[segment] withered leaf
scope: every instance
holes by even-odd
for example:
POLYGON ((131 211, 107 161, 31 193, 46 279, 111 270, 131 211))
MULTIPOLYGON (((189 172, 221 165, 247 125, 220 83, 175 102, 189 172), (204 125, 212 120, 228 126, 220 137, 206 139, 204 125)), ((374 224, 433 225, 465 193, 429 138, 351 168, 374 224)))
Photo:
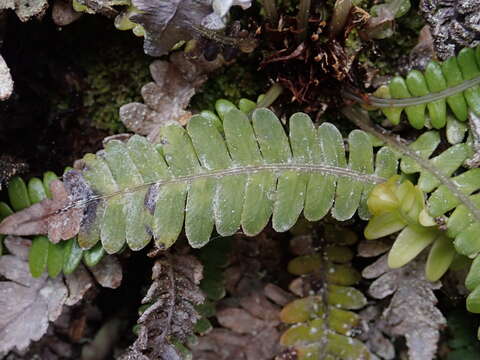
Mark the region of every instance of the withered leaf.
POLYGON ((390 245, 384 241, 380 240, 364 240, 359 243, 357 248, 358 256, 365 257, 375 257, 380 255, 384 253, 390 249, 391 245, 390 245))
POLYGON ((392 360, 395 358, 395 348, 391 341, 384 334, 386 322, 381 316, 381 305, 377 304, 375 305, 371 305, 364 309, 359 313, 363 320, 368 324, 365 332, 361 334, 361 338, 369 349, 373 353, 378 355, 381 359, 392 360))
POLYGON ((187 59, 182 51, 171 55, 169 61, 157 60, 150 65, 150 71, 154 81, 144 85, 141 91, 145 104, 139 103, 131 103, 124 105, 120 108, 120 118, 127 128, 138 134, 145 135, 151 134, 150 138, 155 140, 157 128, 170 121, 185 122, 192 115, 185 110, 195 92, 207 79, 206 74, 223 65, 221 60, 210 62, 201 59, 195 60, 187 59))
MULTIPOLYGON (((0 281, 0 337, 0 354, 7 353, 15 348, 21 351, 29 346, 32 341, 37 341, 47 333, 49 323, 57 320, 64 310, 64 305, 71 306, 81 301, 89 290, 95 286, 95 282, 82 264, 71 275, 48 278, 47 273, 38 278, 33 278, 30 273, 28 262, 28 255, 31 245, 31 240, 19 237, 9 236, 3 241, 10 254, 0 256, 0 278, 5 277, 6 281, 0 281)), ((102 286, 114 288, 119 286, 122 276, 122 270, 116 258, 112 256, 108 256, 92 270, 95 278, 102 286)))
POLYGON ((103 287, 110 288, 114 289, 120 286, 123 276, 122 268, 118 260, 115 256, 104 256, 100 263, 90 269, 97 282, 103 287))
POLYGON ((267 327, 260 332, 254 335, 251 334, 243 335, 227 329, 217 328, 213 329, 208 335, 200 338, 198 343, 194 347, 194 359, 199 360, 225 360, 234 359, 257 360, 264 360, 271 359, 279 352, 278 345, 278 341, 280 334, 276 328, 272 327, 267 327))
POLYGON ((442 286, 439 282, 431 283, 424 278, 424 258, 416 259, 400 269, 389 269, 387 262, 387 255, 383 255, 376 262, 364 269, 362 276, 368 279, 377 279, 370 285, 369 293, 373 298, 382 299, 393 294, 388 307, 384 310, 382 317, 385 321, 384 331, 393 336, 405 336, 409 352, 409 358, 414 359, 434 359, 436 355, 439 332, 446 324, 446 320, 436 306, 438 301, 433 292, 442 286))
POLYGON ((72 170, 70 175, 64 175, 65 180, 65 184, 58 180, 54 180, 51 184, 51 190, 53 199, 46 199, 14 214, 3 220, 0 224, 0 233, 22 236, 41 234, 48 234, 49 240, 56 244, 61 240, 68 240, 78 234, 83 213, 82 208, 72 207, 67 207, 67 205, 79 200, 84 196, 91 196, 82 189, 78 189, 82 183, 68 180, 73 178, 77 172, 72 170), (71 183, 76 183, 75 188, 72 188, 71 183))
POLYGON ((130 17, 132 21, 143 26, 146 31, 144 47, 145 53, 149 55, 158 57, 167 54, 178 42, 192 39, 195 34, 194 26, 204 25, 205 18, 209 23, 218 23, 218 21, 212 21, 211 17, 213 12, 211 4, 211 0, 133 0, 132 3, 140 12, 130 17))
POLYGON ((92 278, 84 266, 80 264, 75 271, 71 274, 65 276, 65 281, 67 285, 69 292, 68 297, 65 304, 71 306, 76 304, 83 299, 85 295, 94 285, 92 278))
POLYGON ((216 316, 218 323, 224 328, 215 328, 206 335, 199 338, 199 342, 191 347, 195 359, 202 360, 214 359, 219 360, 239 359, 252 360, 270 360, 280 352, 279 338, 281 333, 278 328, 280 324, 279 317, 280 307, 269 301, 265 295, 267 287, 270 294, 275 293, 283 302, 286 296, 270 286, 263 286, 258 280, 254 280, 248 276, 244 276, 238 283, 235 291, 236 295, 224 300, 224 304, 220 304, 216 316), (234 306, 238 303, 241 307, 234 306), (248 287, 248 291, 243 290, 248 287))
POLYGON ((5 255, 0 258, 0 275, 8 280, 0 282, 0 306, 1 310, 0 316, 0 353, 9 351, 15 348, 22 350, 27 348, 31 341, 37 341, 46 333, 49 322, 57 319, 60 315, 64 304, 67 299, 68 291, 61 278, 50 279, 45 275, 36 279, 31 277, 28 263, 25 258, 25 251, 21 247, 29 247, 28 243, 24 242, 14 247, 10 246, 9 250, 19 255, 5 255))
POLYGON ((138 338, 122 359, 180 360, 180 357, 172 344, 172 340, 185 342, 188 336, 192 334, 194 324, 200 317, 194 306, 204 302, 204 297, 198 286, 202 277, 202 265, 197 259, 189 255, 168 255, 164 258, 156 261, 152 271, 152 284, 141 302, 150 305, 141 315, 138 321, 139 327, 138 338))
POLYGON ((241 334, 246 333, 253 333, 261 331, 264 326, 263 321, 255 317, 247 311, 240 308, 227 308, 217 312, 216 316, 220 324, 221 325, 234 331, 241 334))

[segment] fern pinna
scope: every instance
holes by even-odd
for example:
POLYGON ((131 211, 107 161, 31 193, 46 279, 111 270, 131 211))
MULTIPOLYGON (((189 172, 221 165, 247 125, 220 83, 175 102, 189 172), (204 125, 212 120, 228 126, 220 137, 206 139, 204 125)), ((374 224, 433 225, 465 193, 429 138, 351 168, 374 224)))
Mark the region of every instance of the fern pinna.
POLYGON ((282 345, 294 350, 295 358, 300 360, 315 359, 366 360, 374 358, 367 347, 356 336, 361 333, 362 319, 354 310, 359 310, 366 306, 367 300, 363 294, 353 286, 359 282, 361 277, 355 268, 350 263, 354 255, 348 246, 357 242, 357 235, 346 228, 332 226, 325 230, 330 232, 329 236, 322 238, 316 252, 300 255, 289 262, 288 269, 290 273, 299 277, 291 283, 290 288, 298 289, 300 298, 291 302, 284 307, 280 314, 280 319, 290 326, 283 334, 279 341, 282 345), (302 286, 293 285, 300 282, 302 286))
MULTIPOLYGON (((431 244, 426 266, 426 278, 432 281, 439 280, 453 263, 468 265, 467 257, 474 259, 466 279, 466 288, 472 292, 467 299, 467 308, 474 313, 480 312, 480 247, 478 233, 480 224, 475 214, 447 187, 409 158, 405 157, 401 159, 400 168, 404 174, 420 174, 415 187, 408 179, 400 183, 398 177, 392 178, 387 182, 374 187, 368 202, 369 208, 373 216, 365 230, 365 238, 374 239, 395 233, 401 230, 389 254, 389 266, 395 268, 405 265, 431 244)), ((480 188, 480 168, 466 169, 461 167, 473 154, 472 146, 466 142, 452 146, 429 160, 435 167, 442 170, 443 174, 451 178, 460 191, 465 194, 476 209, 480 207, 480 197, 476 193, 480 188)), ((420 156, 428 159, 440 145, 440 136, 436 131, 424 133, 414 142, 408 146, 420 156)))
MULTIPOLYGON (((361 218, 368 218, 366 200, 373 184, 381 182, 397 172, 397 156, 386 146, 377 152, 374 167, 374 152, 369 135, 359 130, 352 131, 348 138, 349 159, 347 163, 342 135, 332 124, 324 123, 317 130, 308 116, 299 113, 292 116, 289 123, 290 133, 288 138, 279 120, 271 111, 264 109, 255 110, 250 121, 247 115, 233 106, 220 113, 223 123, 211 116, 193 116, 185 129, 175 123, 160 129, 160 144, 154 145, 145 138, 134 135, 125 143, 113 139, 97 155, 87 154, 83 159, 81 172, 74 170, 64 175, 64 182, 74 203, 66 207, 80 209, 83 216, 78 235, 78 242, 83 249, 91 248, 100 240, 107 253, 119 252, 125 244, 136 251, 147 245, 153 235, 158 247, 167 248, 177 239, 185 222, 186 235, 192 247, 201 247, 209 241, 214 224, 219 235, 227 236, 237 232, 240 226, 246 235, 256 235, 266 226, 271 216, 274 230, 285 231, 294 225, 303 209, 306 219, 318 220, 325 216, 332 207, 332 216, 340 221, 351 218, 358 208, 361 218)), ((0 232, 15 233, 7 219, 3 224, 0 232)))
POLYGON ((447 114, 447 105, 458 121, 465 122, 468 117, 468 110, 480 115, 480 57, 480 47, 474 48, 463 48, 456 57, 452 57, 441 63, 434 61, 428 63, 423 73, 417 70, 410 71, 405 78, 396 76, 386 85, 380 87, 367 101, 351 93, 345 93, 347 97, 375 107, 380 107, 387 118, 394 126, 400 122, 402 112, 405 110, 409 123, 415 128, 420 129, 427 125, 437 129, 442 128, 446 125, 449 118, 447 114))

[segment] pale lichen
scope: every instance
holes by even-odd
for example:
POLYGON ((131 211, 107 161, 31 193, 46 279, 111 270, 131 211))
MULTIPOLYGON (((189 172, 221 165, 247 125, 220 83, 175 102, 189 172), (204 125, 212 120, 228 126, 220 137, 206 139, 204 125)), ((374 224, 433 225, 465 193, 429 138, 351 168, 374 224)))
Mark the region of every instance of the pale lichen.
POLYGON ((10 96, 13 91, 13 81, 11 76, 10 71, 5 61, 1 55, 0 56, 0 101, 6 99, 10 96))

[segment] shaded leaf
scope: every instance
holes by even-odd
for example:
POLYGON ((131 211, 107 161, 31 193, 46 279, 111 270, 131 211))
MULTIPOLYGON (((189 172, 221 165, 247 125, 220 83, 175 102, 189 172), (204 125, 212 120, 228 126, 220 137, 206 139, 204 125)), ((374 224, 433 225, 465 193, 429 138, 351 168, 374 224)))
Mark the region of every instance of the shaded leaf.
POLYGON ((77 12, 73 9, 71 0, 57 0, 53 3, 52 12, 52 19, 56 25, 61 26, 65 26, 70 24, 82 16, 82 13, 77 12))
POLYGON ((194 26, 205 25, 205 22, 220 24, 224 23, 218 15, 212 12, 211 0, 133 0, 132 3, 140 12, 131 16, 130 20, 143 26, 146 30, 144 48, 146 54, 153 56, 159 56, 166 55, 175 45, 181 41, 186 41, 192 39, 195 34, 194 26), (215 19, 210 18, 214 15, 215 19))
POLYGON ((474 320, 471 315, 459 309, 453 311, 447 316, 448 322, 448 329, 451 336, 448 344, 452 351, 448 353, 448 360, 474 360, 480 358, 480 346, 476 334, 477 321, 474 320))
POLYGON ((120 286, 123 276, 122 268, 118 260, 115 256, 104 256, 100 262, 100 263, 90 268, 90 272, 91 271, 96 281, 103 287, 110 288, 114 289, 120 286))
MULTIPOLYGON (((289 288, 301 297, 284 306, 280 314, 281 321, 291 326, 282 335, 279 343, 288 348, 284 354, 284 358, 288 358, 288 354, 293 350, 299 360, 316 359, 366 360, 372 359, 372 355, 363 342, 358 339, 364 327, 360 316, 351 310, 357 310, 362 308, 367 304, 367 300, 361 292, 352 286, 360 280, 360 276, 350 263, 352 256, 348 247, 330 243, 326 239, 320 239, 317 249, 314 253, 297 257, 290 261, 288 269, 292 274, 302 276, 293 280, 289 288)), ((331 240, 335 240, 336 236, 340 237, 343 233, 339 232, 329 236, 331 240)))
MULTIPOLYGON (((280 337, 279 305, 293 299, 292 295, 272 284, 265 284, 257 275, 266 271, 270 268, 277 269, 279 265, 276 261, 280 258, 280 248, 274 239, 262 235, 253 240, 243 237, 235 237, 232 242, 232 249, 228 258, 216 259, 230 265, 225 271, 224 275, 227 291, 227 296, 216 303, 215 322, 220 325, 212 329, 205 335, 198 338, 197 343, 190 345, 195 360, 227 360, 234 359, 257 360, 270 360, 281 351, 278 341, 280 337)), ((218 242, 225 244, 225 239, 219 239, 218 242)))

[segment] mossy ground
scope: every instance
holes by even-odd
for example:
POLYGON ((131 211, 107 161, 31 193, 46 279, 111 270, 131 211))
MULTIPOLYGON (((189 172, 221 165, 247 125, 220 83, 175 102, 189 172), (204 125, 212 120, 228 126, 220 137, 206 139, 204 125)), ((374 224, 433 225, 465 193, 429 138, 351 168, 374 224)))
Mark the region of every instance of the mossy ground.
POLYGON ((191 105, 191 109, 195 111, 208 110, 214 110, 215 101, 219 99, 224 98, 236 103, 242 98, 247 98, 255 101, 257 97, 264 89, 265 79, 261 72, 257 72, 253 64, 242 62, 238 62, 234 64, 220 69, 202 86, 192 100, 191 105))
MULTIPOLYGON (((85 79, 87 87, 83 94, 83 104, 86 116, 94 127, 114 133, 124 132, 126 130, 119 118, 119 107, 125 104, 137 101, 143 102, 140 92, 142 86, 151 80, 149 69, 149 65, 152 59, 139 52, 134 52, 127 46, 118 43, 106 47, 97 54, 88 54, 83 60, 85 69, 87 73, 85 79)), ((130 32, 128 35, 133 36, 130 32)))

